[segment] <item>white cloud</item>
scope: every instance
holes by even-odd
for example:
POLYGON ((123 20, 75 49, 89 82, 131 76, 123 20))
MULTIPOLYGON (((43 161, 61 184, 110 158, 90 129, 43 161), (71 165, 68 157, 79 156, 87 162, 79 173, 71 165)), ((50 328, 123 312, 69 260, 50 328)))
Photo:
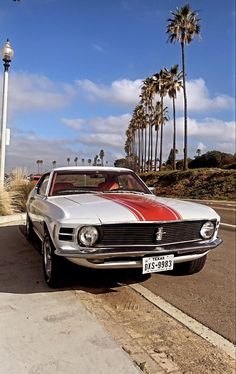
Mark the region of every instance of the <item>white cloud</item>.
POLYGON ((90 100, 94 100, 98 99, 115 104, 120 105, 135 105, 138 103, 141 90, 142 80, 140 79, 134 80, 134 81, 126 79, 118 80, 113 81, 110 86, 99 84, 97 84, 87 79, 84 80, 77 80, 76 82, 79 88, 90 100))
MULTIPOLYGON (((73 160, 76 156, 87 159, 92 158, 98 153, 100 149, 104 149, 106 154, 110 161, 124 154, 124 145, 126 138, 125 134, 131 117, 129 113, 118 116, 112 115, 112 111, 107 117, 97 116, 87 119, 81 117, 71 118, 66 115, 60 121, 68 128, 73 128, 76 132, 73 140, 67 138, 66 131, 64 138, 60 140, 39 138, 32 132, 27 133, 12 128, 11 146, 7 147, 7 161, 8 169, 18 166, 36 167, 36 159, 43 159, 45 168, 51 167, 51 161, 56 160, 58 164, 65 165, 67 156, 73 160), (78 150, 77 155, 74 149, 78 150)), ((48 111, 52 110, 56 112, 71 104, 76 94, 83 93, 83 97, 92 100, 101 100, 108 104, 128 106, 130 113, 138 102, 142 80, 138 79, 133 81, 127 79, 117 80, 108 85, 97 84, 89 80, 76 81, 75 85, 55 82, 44 76, 24 73, 10 74, 10 92, 9 112, 21 114, 20 122, 24 123, 23 111, 28 114, 32 111, 48 111)), ((188 82, 188 98, 189 116, 188 120, 189 140, 189 154, 194 156, 198 147, 204 152, 211 149, 216 149, 226 152, 235 153, 235 122, 213 118, 212 111, 231 109, 233 99, 227 95, 219 94, 211 97, 204 81, 202 78, 188 82), (200 120, 193 117, 195 112, 212 112, 200 120)), ((180 96, 176 104, 179 109, 177 121, 177 147, 179 151, 179 157, 181 157, 183 146, 183 124, 182 111, 183 103, 180 96)), ((173 127, 171 120, 165 127, 164 136, 164 158, 166 158, 172 145, 173 127)), ((53 123, 55 129, 57 124, 53 123)))
POLYGON ((195 149, 200 149, 201 151, 201 153, 203 153, 207 150, 207 146, 201 142, 200 141, 197 145, 197 148, 195 149))
MULTIPOLYGON (((187 94, 188 112, 211 112, 223 110, 234 109, 234 98, 224 94, 217 94, 211 97, 205 82, 202 78, 198 78, 200 79, 191 80, 186 83, 187 94)), ((182 111, 183 109, 183 96, 182 92, 179 92, 177 98, 176 102, 176 106, 177 110, 182 111)), ((173 107, 172 106, 170 99, 166 98, 169 108, 173 107)))
POLYGON ((52 161, 57 160, 57 166, 66 165, 66 159, 70 157, 72 165, 74 158, 79 155, 70 147, 73 145, 70 140, 66 139, 67 138, 58 140, 52 139, 41 138, 37 136, 33 132, 27 133, 23 132, 16 128, 12 133, 11 141, 10 146, 6 147, 6 169, 9 171, 18 167, 25 168, 30 172, 37 172, 37 166, 36 162, 39 158, 43 160, 43 170, 46 170, 52 167, 52 161))
POLYGON ((81 142, 82 140, 83 144, 90 145, 96 145, 96 148, 99 149, 108 147, 110 149, 112 148, 117 150, 122 149, 124 148, 124 144, 125 138, 124 136, 118 134, 114 134, 100 133, 97 133, 93 134, 83 135, 81 138, 81 142))
POLYGON ((96 43, 92 43, 92 46, 95 50, 99 52, 103 52, 103 50, 102 46, 96 43))
MULTIPOLYGON (((9 80, 9 114, 20 112, 40 111, 55 110, 66 107, 72 100, 76 94, 75 88, 69 84, 54 82, 45 76, 41 75, 25 73, 11 73, 9 80)), ((0 85, 2 85, 1 81, 0 85)))
MULTIPOLYGON (((125 133, 130 115, 125 114, 117 117, 111 116, 104 118, 99 117, 90 119, 88 122, 84 120, 80 120, 82 123, 81 127, 71 125, 68 120, 68 126, 75 128, 77 134, 73 140, 66 138, 57 140, 37 137, 35 133, 31 132, 24 132, 18 129, 13 129, 11 143, 7 150, 7 170, 17 167, 27 167, 29 171, 33 172, 37 171, 36 159, 43 159, 43 169, 45 170, 51 167, 53 159, 57 161, 57 165, 66 165, 66 160, 69 156, 72 164, 75 157, 79 157, 79 162, 81 165, 81 158, 92 159, 98 154, 100 149, 104 149, 105 153, 105 158, 111 165, 116 158, 120 158, 124 156, 124 145, 126 138, 125 133)), ((194 157, 198 148, 202 149, 202 153, 215 149, 225 152, 231 153, 235 153, 235 123, 212 118, 206 118, 200 121, 193 118, 188 118, 189 138, 189 156, 194 157)), ((163 148, 164 159, 166 159, 172 146, 173 125, 171 120, 164 128, 164 150, 163 148)), ((177 140, 178 158, 182 158, 183 154, 183 117, 177 117, 177 140)))
POLYGON ((120 116, 109 116, 105 118, 103 117, 97 117, 89 121, 90 125, 94 130, 98 132, 115 133, 122 133, 126 131, 130 120, 132 115, 128 114, 124 114, 120 116))
POLYGON ((131 116, 130 114, 124 114, 120 116, 115 116, 101 117, 101 116, 85 120, 81 118, 73 119, 69 119, 63 118, 62 121, 65 125, 76 130, 84 130, 89 129, 94 132, 98 133, 100 132, 108 134, 111 133, 124 133, 128 126, 131 116))
MULTIPOLYGON (((85 79, 76 81, 79 88, 88 98, 90 100, 102 100, 109 103, 120 105, 130 105, 134 106, 138 103, 140 94, 141 93, 142 79, 132 80, 125 79, 113 81, 109 86, 94 83, 90 80, 85 79)), ((205 82, 202 78, 187 81, 188 108, 189 112, 197 112, 216 111, 224 109, 234 109, 234 98, 223 94, 217 94, 211 97, 205 82)), ((176 104, 178 110, 183 110, 183 94, 179 92, 176 104)), ((172 104, 168 98, 165 99, 171 109, 172 104)))
POLYGON ((61 119, 62 123, 63 123, 67 126, 75 130, 80 130, 82 127, 86 122, 84 119, 80 118, 72 119, 63 118, 61 119))
MULTIPOLYGON (((220 120, 216 118, 205 118, 202 120, 197 120, 193 118, 188 118, 188 132, 189 154, 194 155, 197 148, 202 149, 202 152, 215 149, 220 150, 227 153, 234 153, 236 141, 235 136, 235 125, 236 125, 234 121, 226 121, 220 120)), ((176 121, 177 129, 177 147, 179 150, 179 154, 182 155, 183 145, 183 135, 184 121, 183 117, 178 117, 176 121)), ((173 122, 169 121, 165 127, 164 132, 164 144, 167 154, 172 145, 173 127, 173 122)))
POLYGON ((120 116, 97 117, 86 120, 80 118, 74 119, 62 119, 62 122, 67 126, 79 131, 79 141, 83 143, 83 145, 94 146, 92 147, 101 148, 106 147, 110 149, 122 149, 123 151, 125 140, 125 133, 127 129, 131 116, 130 114, 124 114, 120 116))

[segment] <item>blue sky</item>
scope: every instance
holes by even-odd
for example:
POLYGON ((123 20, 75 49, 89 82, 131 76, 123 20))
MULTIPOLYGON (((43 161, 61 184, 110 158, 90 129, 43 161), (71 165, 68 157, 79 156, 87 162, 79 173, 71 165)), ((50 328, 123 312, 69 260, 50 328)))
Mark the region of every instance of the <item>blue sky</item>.
MULTIPOLYGON (((181 65, 180 46, 167 43, 166 22, 170 15, 170 11, 186 3, 174 0, 23 0, 16 2, 10 0, 0 0, 0 40, 2 45, 9 37, 15 53, 11 66, 9 81, 9 96, 8 125, 11 129, 11 144, 7 148, 6 166, 8 170, 21 166, 36 172, 36 159, 43 159, 43 169, 50 168, 52 160, 56 160, 58 165, 66 164, 67 157, 71 158, 71 165, 76 156, 80 159, 94 158, 101 148, 105 150, 105 159, 111 164, 117 158, 124 156, 125 133, 133 108, 138 103, 141 81, 164 67, 168 68, 177 62, 181 65)), ((191 9, 198 10, 201 21, 201 39, 195 39, 186 49, 186 60, 189 106, 189 154, 193 157, 198 147, 204 152, 213 149, 235 153, 235 116, 234 109, 235 83, 235 9, 233 0, 225 0, 222 7, 222 2, 195 0, 190 2, 191 9)), ((182 96, 177 101, 178 147, 180 158, 183 144, 182 96)), ((171 118, 165 129, 164 142, 164 158, 168 155, 171 146, 172 124, 171 118)))

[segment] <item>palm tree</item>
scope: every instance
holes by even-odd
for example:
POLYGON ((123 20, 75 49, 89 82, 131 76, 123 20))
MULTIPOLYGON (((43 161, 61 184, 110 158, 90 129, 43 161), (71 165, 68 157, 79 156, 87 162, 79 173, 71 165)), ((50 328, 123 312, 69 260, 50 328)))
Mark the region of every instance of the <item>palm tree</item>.
MULTIPOLYGON (((147 163, 147 159, 148 157, 148 162, 152 156, 152 150, 151 152, 152 146, 152 133, 151 129, 153 120, 153 103, 154 87, 155 83, 154 82, 153 77, 148 77, 143 81, 143 85, 141 88, 141 102, 144 106, 145 110, 146 119, 145 140, 145 145, 144 154, 145 152, 144 160, 144 164, 146 164, 147 163), (147 145, 147 127, 148 129, 148 148, 147 145)), ((150 168, 150 163, 149 161, 148 164, 148 171, 150 168)))
POLYGON ((172 100, 173 116, 173 162, 172 166, 174 171, 176 168, 176 117, 175 102, 177 94, 177 91, 181 91, 180 90, 183 86, 182 80, 183 76, 181 71, 178 71, 178 64, 171 66, 170 70, 164 69, 163 72, 163 76, 164 74, 166 88, 168 95, 172 100))
POLYGON ((96 166, 97 166, 98 156, 97 154, 94 158, 94 162, 93 165, 96 166))
POLYGON ((126 132, 126 135, 127 139, 125 145, 125 151, 127 155, 127 156, 131 156, 135 155, 136 151, 135 142, 135 125, 134 118, 132 117, 129 123, 128 128, 126 132))
POLYGON ((171 43, 180 42, 181 47, 182 61, 183 83, 184 105, 184 165, 183 167, 185 171, 188 167, 187 163, 187 159, 188 149, 187 151, 188 143, 187 110, 187 103, 186 82, 185 59, 185 44, 189 44, 194 38, 198 34, 200 34, 200 28, 198 14, 196 11, 191 11, 189 4, 187 4, 180 8, 181 9, 176 8, 176 11, 172 11, 171 13, 173 17, 167 20, 168 23, 166 32, 169 34, 168 40, 171 43))
POLYGON ((81 160, 84 167, 84 165, 85 159, 83 158, 81 160))
POLYGON ((91 164, 92 160, 90 159, 88 159, 88 161, 89 167, 91 164))
POLYGON ((200 157, 201 153, 201 149, 199 147, 196 151, 197 157, 200 157))
MULTIPOLYGON (((75 157, 74 162, 75 162, 75 166, 77 166, 78 162, 78 157, 75 157)), ((67 160, 68 160, 68 159, 67 158, 67 160)))
POLYGON ((99 156, 101 160, 101 164, 103 167, 103 162, 104 156, 105 154, 103 149, 101 149, 99 155, 99 156))
POLYGON ((42 170, 43 160, 39 160, 37 161, 40 165, 40 174, 42 174, 42 170))
MULTIPOLYGON (((157 101, 155 107, 154 114, 153 123, 155 130, 156 134, 155 145, 154 162, 154 166, 155 172, 157 169, 157 152, 159 136, 159 129, 162 122, 162 113, 161 102, 159 101, 157 101)), ((166 108, 165 108, 166 110, 168 109, 166 108)))
POLYGON ((165 97, 167 93, 166 86, 166 78, 163 70, 160 70, 160 72, 153 75, 154 87, 154 91, 160 96, 161 110, 161 116, 160 131, 161 129, 160 138, 160 148, 159 167, 160 172, 162 168, 163 145, 163 129, 164 125, 168 119, 168 117, 165 118, 165 111, 168 108, 164 108, 164 95, 165 97))
POLYGON ((70 162, 70 158, 68 156, 67 161, 69 167, 70 162))
POLYGON ((52 165, 54 169, 56 166, 56 161, 54 161, 56 160, 52 161, 52 165))
POLYGON ((139 167, 139 171, 143 171, 144 169, 144 135, 143 137, 144 130, 146 127, 146 119, 144 111, 144 108, 142 104, 139 104, 136 108, 136 118, 138 130, 139 149, 138 158, 139 167))
POLYGON ((39 170, 40 160, 38 160, 36 161, 38 168, 38 173, 39 175, 39 170))

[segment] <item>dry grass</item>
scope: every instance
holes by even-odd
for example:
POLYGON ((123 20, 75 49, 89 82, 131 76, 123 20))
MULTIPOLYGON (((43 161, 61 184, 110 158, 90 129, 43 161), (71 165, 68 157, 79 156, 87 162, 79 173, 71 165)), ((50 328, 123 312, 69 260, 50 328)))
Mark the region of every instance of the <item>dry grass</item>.
POLYGON ((26 171, 22 169, 17 169, 13 171, 13 172, 10 178, 6 182, 4 188, 0 190, 0 215, 8 215, 8 214, 24 212, 26 211, 26 204, 28 196, 33 186, 28 180, 25 176, 26 175, 26 171))
POLYGON ((9 192, 5 189, 1 187, 0 188, 0 215, 9 215, 13 213, 13 210, 11 204, 11 198, 9 192))

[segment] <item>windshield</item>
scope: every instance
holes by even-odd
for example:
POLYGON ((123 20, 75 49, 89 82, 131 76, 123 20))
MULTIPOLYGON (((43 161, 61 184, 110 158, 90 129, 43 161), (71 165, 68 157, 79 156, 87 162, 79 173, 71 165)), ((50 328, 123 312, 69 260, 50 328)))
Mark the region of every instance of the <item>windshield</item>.
POLYGON ((62 171, 58 172, 55 172, 51 186, 50 193, 51 196, 66 194, 87 193, 122 193, 126 192, 141 193, 150 194, 149 190, 146 186, 135 174, 131 172, 101 171, 93 172, 95 171, 62 171))

